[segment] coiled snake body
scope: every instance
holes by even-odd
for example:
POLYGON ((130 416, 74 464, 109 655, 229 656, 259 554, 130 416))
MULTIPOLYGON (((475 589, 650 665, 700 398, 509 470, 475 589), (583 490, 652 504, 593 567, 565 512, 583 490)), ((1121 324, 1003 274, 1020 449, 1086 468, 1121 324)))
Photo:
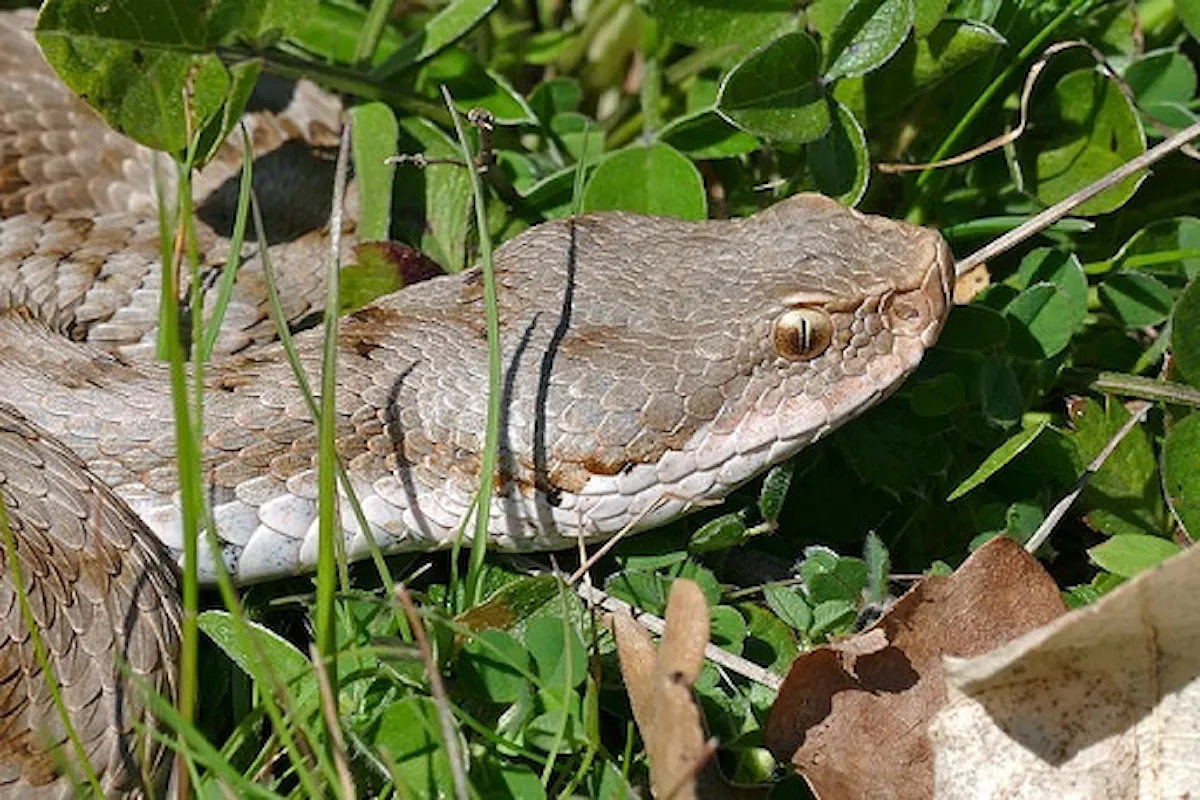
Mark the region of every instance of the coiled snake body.
MULTIPOLYGON (((826 198, 800 194, 747 219, 690 223, 618 212, 540 224, 502 246, 496 255, 503 350, 502 443, 489 532, 492 547, 514 550, 553 549, 660 524, 739 485, 870 406, 899 385, 938 334, 949 303, 953 259, 938 233, 851 211, 826 198)), ((155 156, 110 132, 36 61, 25 15, 8 15, 0 63, 0 375, 0 482, 24 576, 56 670, 81 697, 71 712, 92 715, 82 737, 124 755, 95 761, 112 787, 138 784, 137 747, 129 722, 145 705, 114 695, 96 674, 112 675, 115 652, 163 689, 172 684, 178 610, 172 573, 159 556, 159 541, 177 557, 181 551, 171 403, 165 367, 145 357, 154 340, 157 315, 157 228, 151 192, 155 156), (96 668, 72 684, 82 652, 96 668), (108 616, 78 621, 89 602, 108 616), (94 632, 97 623, 117 632, 107 639, 94 632)), ((449 545, 478 485, 487 403, 485 316, 478 270, 413 285, 342 319, 339 333, 337 447, 376 540, 387 551, 436 549, 449 545)), ((222 550, 215 555, 202 546, 202 574, 211 578, 214 555, 243 583, 297 573, 316 559, 315 429, 264 312, 260 265, 250 246, 219 347, 223 357, 207 371, 203 466, 222 550)), ((0 596, 0 746, 25 741, 22 757, 0 756, 0 794, 19 787, 61 788, 36 732, 57 718, 43 695, 8 575, 0 596)), ((301 84, 292 103, 254 117, 262 188, 284 198, 323 196, 294 184, 329 176, 328 162, 313 154, 336 127, 337 106, 301 84)), ((323 292, 315 272, 328 248, 320 222, 327 210, 294 209, 271 234, 284 296, 294 318, 310 312, 323 292)), ((205 269, 218 271, 229 253, 223 232, 238 155, 234 146, 198 180, 205 269)), ((296 336, 302 362, 317 375, 321 332, 313 329, 296 336)), ((349 557, 365 555, 367 539, 347 510, 343 522, 349 557)))

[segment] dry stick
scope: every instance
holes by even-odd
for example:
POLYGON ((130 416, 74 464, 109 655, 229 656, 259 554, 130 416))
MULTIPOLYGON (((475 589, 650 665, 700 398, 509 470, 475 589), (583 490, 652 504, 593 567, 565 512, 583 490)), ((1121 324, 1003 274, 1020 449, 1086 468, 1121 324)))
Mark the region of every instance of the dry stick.
POLYGON ((407 617, 416 643, 422 656, 430 681, 430 687, 436 707, 454 783, 456 800, 469 800, 466 773, 459 745, 458 734, 447 693, 427 639, 424 624, 407 589, 402 584, 396 586, 395 595, 402 606, 407 617))
POLYGON ((960 261, 956 265, 956 274, 962 275, 991 258, 1005 252, 1063 218, 1079 205, 1096 196, 1137 172, 1155 163, 1194 139, 1200 137, 1200 122, 1196 122, 1091 184, 1031 218, 1016 228, 1001 236, 960 261))
MULTIPOLYGON (((624 611, 645 628, 660 636, 665 632, 666 624, 664 620, 652 614, 639 610, 593 586, 581 583, 574 587, 578 595, 587 602, 613 613, 624 611)), ((705 648, 705 657, 710 661, 724 667, 730 671, 778 692, 783 680, 759 665, 727 652, 710 643, 705 648)))
MULTIPOLYGON (((573 585, 593 566, 641 522, 645 518, 666 503, 668 498, 664 496, 655 501, 624 526, 589 557, 583 560, 581 564, 576 570, 566 581, 569 587, 573 585)), ((581 536, 579 537, 581 553, 586 556, 586 547, 581 536)))
POLYGON ((1075 486, 1053 507, 1043 522, 1025 545, 1026 552, 1033 553, 1046 541, 1053 530, 1096 473, 1120 443, 1146 415, 1152 406, 1150 402, 1138 400, 1131 403, 1127 406, 1130 416, 1089 465, 1077 481, 1075 486))
MULTIPOLYGON (((963 153, 933 162, 916 164, 906 163, 881 163, 876 165, 877 170, 886 174, 897 174, 941 168, 965 163, 1013 142, 1024 135, 1028 124, 1030 99, 1037 80, 1051 58, 1070 49, 1082 48, 1089 51, 1103 74, 1115 84, 1132 107, 1138 107, 1135 94, 1130 86, 1112 67, 1102 53, 1088 42, 1081 40, 1068 40, 1049 46, 1028 70, 1020 95, 1018 124, 1015 128, 963 153)), ((1149 114, 1145 114, 1148 122, 1167 138, 1176 131, 1149 114)), ((1200 159, 1200 153, 1184 144, 1180 149, 1191 158, 1200 159)))
POLYGON ((323 660, 315 645, 311 641, 309 644, 310 658, 317 676, 322 712, 333 742, 333 756, 340 783, 343 797, 351 800, 356 797, 355 786, 348 764, 345 743, 337 711, 330 679, 323 660))

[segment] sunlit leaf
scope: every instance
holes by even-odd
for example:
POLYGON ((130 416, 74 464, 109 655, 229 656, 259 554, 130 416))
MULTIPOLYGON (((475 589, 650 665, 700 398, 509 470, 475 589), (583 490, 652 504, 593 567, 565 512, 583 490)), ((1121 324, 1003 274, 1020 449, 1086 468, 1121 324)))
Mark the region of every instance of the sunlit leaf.
POLYGON ((583 206, 586 211, 624 210, 689 219, 704 219, 707 215, 707 203, 702 179, 692 162, 667 145, 659 143, 646 147, 632 147, 616 152, 597 165, 584 191, 583 206))
POLYGON ((729 45, 739 48, 751 47, 794 27, 797 20, 791 0, 758 0, 748 3, 738 0, 650 0, 649 9, 666 35, 681 42, 698 47, 714 47, 729 45))
POLYGON ((806 33, 794 33, 785 35, 755 50, 729 72, 721 86, 716 111, 740 128, 767 140, 790 144, 802 144, 819 139, 831 125, 831 109, 820 83, 820 52, 816 44, 806 33))
POLYGON ((980 485, 1028 448, 1046 428, 1048 423, 1043 420, 1034 426, 1023 429, 1011 437, 989 455, 974 472, 961 482, 946 498, 947 502, 953 502, 980 485))
POLYGON ((832 101, 833 113, 830 127, 822 137, 807 145, 805 152, 808 169, 818 190, 822 193, 837 199, 845 205, 855 206, 866 192, 870 173, 870 159, 863 129, 852 113, 837 101, 832 101))
POLYGON ((1114 536, 1106 542, 1091 548, 1087 551, 1092 561, 1105 570, 1122 577, 1128 578, 1154 566, 1180 551, 1180 546, 1169 540, 1153 536, 1131 534, 1114 536))
MULTIPOLYGON (((1116 84, 1093 69, 1072 72, 1062 77, 1051 91, 1037 93, 1030 112, 1030 133, 1016 143, 1026 188, 1046 204, 1054 204, 1145 151, 1145 138, 1135 112, 1116 84)), ((1072 213, 1082 216, 1104 214, 1121 207, 1131 197, 1146 175, 1142 172, 1128 178, 1107 191, 1076 208, 1072 213)))
POLYGON ((913 0, 853 0, 833 30, 828 42, 826 79, 831 81, 841 77, 859 76, 876 69, 888 60, 902 45, 912 27, 914 14, 913 0))

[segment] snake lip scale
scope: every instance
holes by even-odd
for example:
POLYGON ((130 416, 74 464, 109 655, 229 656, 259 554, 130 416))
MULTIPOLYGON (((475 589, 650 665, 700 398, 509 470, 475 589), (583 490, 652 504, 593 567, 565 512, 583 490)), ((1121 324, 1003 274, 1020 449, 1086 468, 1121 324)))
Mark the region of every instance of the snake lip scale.
MULTIPOLYGON (((719 498, 895 392, 934 342, 949 311, 954 259, 937 232, 847 209, 827 198, 802 193, 743 219, 690 222, 613 211, 547 222, 510 239, 495 254, 503 362, 501 438, 488 546, 517 551, 556 549, 650 528, 719 498)), ((164 158, 111 132, 44 64, 30 34, 32 13, 0 13, 0 484, 27 596, 74 725, 107 794, 152 794, 167 772, 166 752, 147 732, 157 724, 118 663, 167 696, 177 684, 180 607, 175 566, 183 550, 168 369, 154 360, 160 275, 154 180, 164 158)), ((481 271, 474 269, 407 287, 341 319, 338 332, 336 445, 375 539, 385 552, 436 550, 450 545, 478 487, 488 398, 481 271)), ((302 573, 316 562, 316 432, 273 331, 258 250, 248 243, 206 380, 201 464, 216 527, 216 551, 201 538, 201 579, 213 581, 217 557, 240 584, 302 573)), ((310 84, 262 85, 261 110, 248 116, 256 175, 286 314, 293 323, 320 311, 328 230, 328 146, 336 142, 341 105, 310 84)), ((0 796, 67 797, 73 793, 52 745, 66 742, 7 570, 0 574, 0 796)), ((231 140, 195 181, 204 308, 211 308, 219 274, 229 259, 228 225, 241 161, 240 140, 231 140)), ((348 558, 367 555, 367 536, 343 501, 340 516, 348 558)), ((299 358, 311 377, 320 369, 321 330, 296 335, 299 358)), ((352 192, 345 238, 354 239, 352 192)))

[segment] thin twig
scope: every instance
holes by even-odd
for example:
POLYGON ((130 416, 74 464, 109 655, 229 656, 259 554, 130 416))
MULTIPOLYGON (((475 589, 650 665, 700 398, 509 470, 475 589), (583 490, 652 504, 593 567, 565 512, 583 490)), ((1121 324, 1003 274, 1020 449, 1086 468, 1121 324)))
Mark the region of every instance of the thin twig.
MULTIPOLYGON (((577 594, 585 601, 610 612, 625 611, 645 628, 660 636, 665 632, 666 625, 664 620, 652 614, 639 610, 595 587, 580 583, 574 587, 577 594)), ((708 660, 750 680, 777 691, 782 684, 782 679, 757 664, 723 650, 710 643, 705 647, 705 656, 708 660)))
POLYGON ((468 800, 469 796, 465 769, 459 744, 458 733, 447 693, 427 639, 423 622, 407 589, 402 584, 396 586, 395 595, 408 618, 414 639, 420 651, 430 683, 431 694, 438 711, 439 721, 455 786, 456 800, 468 800))
POLYGON ((349 798, 356 798, 355 787, 346 756, 346 746, 337 712, 336 703, 328 672, 325 667, 324 661, 314 644, 310 642, 309 647, 311 661, 317 677, 322 711, 333 745, 333 757, 341 785, 342 797, 349 798))
POLYGON ((1200 135, 1200 122, 1197 122, 1162 142, 1091 184, 1031 218, 1018 227, 994 240, 956 264, 956 273, 960 275, 1021 243, 1059 220, 1081 204, 1105 191, 1128 177, 1160 160, 1200 135))
POLYGON ((667 498, 665 496, 659 498, 636 516, 603 544, 599 549, 580 565, 577 569, 565 582, 569 585, 573 585, 593 566, 610 551, 646 517, 664 504, 667 498))
MULTIPOLYGON (((1057 43, 1048 47, 1029 69, 1020 95, 1018 124, 1015 128, 959 155, 931 162, 917 164, 901 163, 881 163, 876 165, 877 170, 886 174, 896 174, 940 168, 965 163, 1017 140, 1025 133, 1028 125, 1030 99, 1037 80, 1051 58, 1068 50, 1081 48, 1089 51, 1103 75, 1114 83, 1132 107, 1138 106, 1134 91, 1096 47, 1083 40, 1070 40, 1057 43)), ((1176 131, 1147 113, 1146 120, 1164 136, 1169 136, 1176 131)), ((1200 154, 1188 145, 1183 145, 1180 149, 1191 158, 1200 158, 1200 154)))
POLYGON ((1150 402, 1138 400, 1131 403, 1127 406, 1130 416, 1083 472, 1072 489, 1053 507, 1043 522, 1024 546, 1027 552, 1034 553, 1043 544, 1074 502, 1124 438, 1143 420, 1152 406, 1150 402))

